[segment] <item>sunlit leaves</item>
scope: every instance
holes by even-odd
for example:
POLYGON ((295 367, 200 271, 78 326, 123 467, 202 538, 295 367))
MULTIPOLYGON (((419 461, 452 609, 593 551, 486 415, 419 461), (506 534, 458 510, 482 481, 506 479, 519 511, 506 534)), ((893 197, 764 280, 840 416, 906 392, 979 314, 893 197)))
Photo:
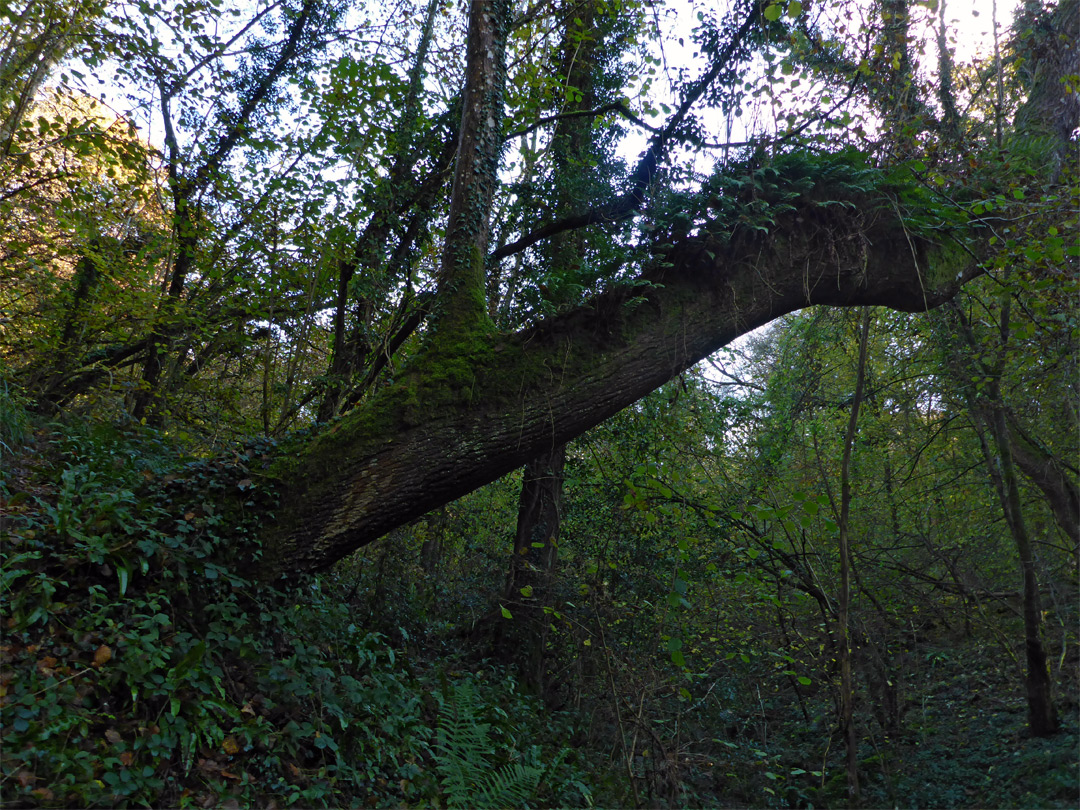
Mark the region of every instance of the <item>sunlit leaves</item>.
POLYGON ((766 20, 772 22, 776 22, 784 14, 791 18, 796 18, 803 12, 803 4, 797 0, 791 0, 786 3, 775 2, 765 7, 762 13, 766 20))

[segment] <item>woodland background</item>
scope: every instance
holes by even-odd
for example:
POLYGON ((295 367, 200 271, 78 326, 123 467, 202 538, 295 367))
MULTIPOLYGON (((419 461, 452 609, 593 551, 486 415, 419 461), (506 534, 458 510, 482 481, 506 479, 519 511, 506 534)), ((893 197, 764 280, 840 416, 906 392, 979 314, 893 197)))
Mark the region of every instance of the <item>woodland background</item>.
POLYGON ((0 9, 0 794, 8 807, 831 807, 1076 807, 1078 780, 1080 370, 1077 363, 1079 3, 1022 2, 984 55, 958 60, 947 0, 474 2, 28 0, 0 9))

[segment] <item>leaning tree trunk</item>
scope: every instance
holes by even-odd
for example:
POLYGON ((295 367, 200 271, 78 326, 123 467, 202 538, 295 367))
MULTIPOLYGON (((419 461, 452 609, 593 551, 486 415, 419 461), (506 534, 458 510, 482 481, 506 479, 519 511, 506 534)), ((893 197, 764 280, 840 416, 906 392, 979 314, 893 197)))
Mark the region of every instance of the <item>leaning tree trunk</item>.
MULTIPOLYGON (((644 267, 633 283, 612 287, 581 306, 510 335, 495 331, 486 311, 485 263, 524 249, 560 232, 634 214, 663 154, 667 128, 653 141, 631 179, 631 190, 613 204, 546 226, 487 256, 488 227, 500 153, 505 40, 509 13, 508 0, 478 0, 471 4, 462 125, 443 255, 424 345, 387 387, 312 440, 284 451, 269 472, 280 484, 281 505, 267 534, 259 565, 262 577, 324 568, 396 527, 496 479, 600 423, 740 335, 789 312, 811 304, 880 305, 916 312, 940 305, 977 271, 980 240, 957 246, 954 236, 938 228, 917 233, 884 177, 875 193, 841 185, 801 190, 776 207, 767 227, 718 218, 704 199, 685 213, 694 230, 660 234, 635 257, 644 267)), ((705 80, 694 85, 668 127, 674 127, 708 88, 705 80)), ((716 77, 723 65, 714 66, 704 78, 716 77)), ((739 32, 750 30, 756 11, 739 32)))
POLYGON ((1080 492, 1063 462, 1050 453, 1024 432, 1011 409, 1006 409, 1005 416, 1008 427, 1009 445, 1013 460, 1029 480, 1041 490, 1060 528, 1069 539, 1074 549, 1080 552, 1080 492))
POLYGON ((741 230, 725 242, 704 234, 684 237, 663 251, 635 285, 613 289, 579 308, 516 333, 431 341, 399 374, 395 382, 312 441, 283 453, 270 473, 279 480, 282 501, 262 559, 263 574, 321 569, 395 528, 508 473, 549 448, 572 439, 626 407, 743 333, 809 304, 882 305, 913 312, 936 306, 951 297, 971 272, 953 253, 912 238, 890 202, 863 198, 832 214, 824 227, 813 204, 778 217, 772 238, 741 230))

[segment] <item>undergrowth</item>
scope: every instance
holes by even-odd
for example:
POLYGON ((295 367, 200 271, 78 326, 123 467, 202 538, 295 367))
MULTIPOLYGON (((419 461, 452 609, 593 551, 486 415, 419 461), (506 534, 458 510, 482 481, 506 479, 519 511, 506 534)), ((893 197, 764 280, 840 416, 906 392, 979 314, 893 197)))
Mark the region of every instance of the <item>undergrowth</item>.
POLYGON ((557 741, 546 739, 537 705, 515 691, 511 679, 492 670, 449 674, 426 662, 414 667, 407 654, 355 622, 341 583, 331 574, 274 589, 247 575, 258 555, 258 528, 273 517, 274 497, 258 483, 272 446, 257 441, 214 460, 186 460, 156 433, 56 427, 38 436, 25 464, 12 462, 2 484, 3 514, 0 562, 2 793, 5 807, 300 806, 304 807, 463 806, 500 801, 486 777, 507 775, 500 784, 521 806, 586 802, 588 794, 557 741))
MULTIPOLYGON (((487 551, 495 534, 467 515, 413 528, 371 559, 361 556, 327 574, 271 587, 253 580, 261 526, 274 518, 275 496, 260 483, 274 446, 258 440, 211 459, 186 459, 166 437, 143 429, 55 425, 36 434, 10 432, 0 483, 0 800, 9 807, 537 807, 636 806, 643 802, 684 806, 843 807, 846 789, 828 689, 808 696, 801 712, 762 670, 752 702, 740 694, 736 670, 716 669, 707 688, 716 699, 687 711, 680 697, 657 691, 650 734, 628 766, 619 756, 617 716, 611 713, 610 671, 591 647, 555 649, 562 636, 552 632, 552 651, 577 665, 584 679, 566 685, 573 708, 558 710, 520 689, 511 673, 473 648, 460 628, 484 619, 483 598, 503 569, 487 551), (461 570, 433 575, 416 562, 425 540, 452 541, 460 546, 441 563, 461 570), (675 755, 656 757, 665 715, 687 739, 675 755)), ((865 734, 859 764, 867 806, 1070 807, 1076 796, 1077 729, 1074 691, 1062 695, 1065 729, 1051 740, 1032 739, 1025 731, 1024 705, 1010 671, 975 637, 946 645, 929 639, 908 650, 897 674, 908 695, 893 733, 876 728, 869 706, 859 715, 865 734)), ((607 628, 616 640, 633 618, 610 603, 607 628)), ((478 495, 476 521, 505 493, 498 488, 478 495)), ((573 577, 575 561, 568 554, 563 576, 573 577)))

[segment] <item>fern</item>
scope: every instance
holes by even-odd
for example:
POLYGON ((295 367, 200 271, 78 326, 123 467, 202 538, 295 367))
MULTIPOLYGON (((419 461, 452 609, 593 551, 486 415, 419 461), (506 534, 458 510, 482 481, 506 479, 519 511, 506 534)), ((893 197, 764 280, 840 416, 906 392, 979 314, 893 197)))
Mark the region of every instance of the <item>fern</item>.
POLYGON ((520 762, 504 764, 496 770, 492 765, 493 744, 490 734, 490 724, 481 721, 479 703, 471 685, 466 681, 449 692, 447 701, 441 709, 435 759, 449 807, 493 808, 525 806, 534 795, 543 770, 520 762))

